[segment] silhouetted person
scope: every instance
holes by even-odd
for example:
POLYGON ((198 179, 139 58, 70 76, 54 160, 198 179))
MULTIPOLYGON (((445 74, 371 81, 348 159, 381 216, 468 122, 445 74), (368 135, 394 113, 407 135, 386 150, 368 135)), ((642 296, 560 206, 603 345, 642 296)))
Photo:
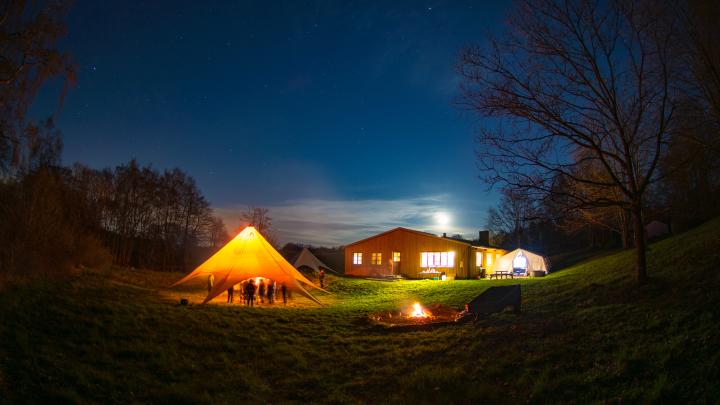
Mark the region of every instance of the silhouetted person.
POLYGON ((264 303, 264 301, 266 290, 266 286, 263 280, 260 280, 258 288, 258 295, 261 303, 264 303))
POLYGON ((234 288, 232 285, 227 291, 227 303, 233 303, 233 296, 234 288))
POLYGON ((253 280, 250 280, 247 285, 245 293, 246 293, 248 303, 246 304, 252 307, 254 306, 254 297, 256 288, 255 287, 253 280))
POLYGON ((320 287, 323 288, 324 288, 324 283, 325 273, 323 269, 321 269, 319 275, 320 287))
POLYGON ((275 287, 274 282, 269 282, 267 286, 267 296, 268 304, 273 304, 274 302, 274 293, 275 287))
POLYGON ((210 294, 213 288, 214 284, 214 275, 209 273, 207 283, 208 294, 210 294))
POLYGON ((287 303, 287 289, 285 283, 282 283, 281 286, 281 292, 283 301, 283 305, 287 303))
POLYGON ((246 280, 241 283, 240 293, 241 293, 243 299, 243 303, 244 305, 248 305, 248 301, 247 288, 248 281, 246 280))

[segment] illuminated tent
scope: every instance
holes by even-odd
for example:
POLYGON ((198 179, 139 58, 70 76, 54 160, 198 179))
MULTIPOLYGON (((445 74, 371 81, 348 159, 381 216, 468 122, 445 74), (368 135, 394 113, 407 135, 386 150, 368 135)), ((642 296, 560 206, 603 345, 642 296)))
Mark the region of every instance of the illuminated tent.
POLYGON ((513 272, 516 268, 519 273, 531 274, 532 271, 543 271, 547 274, 547 269, 545 259, 544 257, 523 249, 517 249, 502 256, 496 260, 491 269, 493 273, 499 271, 506 271, 513 272))
POLYGON ((204 301, 203 304, 226 291, 231 287, 250 278, 261 277, 267 278, 277 282, 278 290, 283 282, 288 290, 295 291, 320 304, 300 283, 319 289, 281 256, 254 227, 248 226, 233 239, 188 275, 175 283, 171 287, 199 277, 206 279, 211 273, 214 277, 214 286, 204 301))
POLYGON ((303 249, 294 263, 294 267, 298 269, 302 266, 305 266, 318 272, 322 269, 328 270, 334 273, 336 272, 328 266, 312 253, 309 249, 305 247, 303 249))

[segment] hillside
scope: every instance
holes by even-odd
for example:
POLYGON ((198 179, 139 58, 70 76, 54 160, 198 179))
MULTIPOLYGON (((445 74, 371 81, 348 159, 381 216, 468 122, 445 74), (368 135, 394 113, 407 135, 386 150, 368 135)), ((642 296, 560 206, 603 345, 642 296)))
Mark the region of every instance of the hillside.
POLYGON ((416 300, 460 306, 491 285, 511 284, 512 280, 424 281, 378 282, 330 277, 329 295, 320 296, 326 307, 314 306, 302 298, 285 307, 246 308, 226 305, 222 296, 210 305, 178 306, 180 296, 197 303, 203 295, 202 284, 170 290, 165 287, 182 275, 122 269, 88 270, 69 281, 3 292, 0 299, 0 398, 10 402, 61 400, 73 402, 236 402, 246 400, 269 402, 469 402, 480 399, 494 402, 681 401, 711 402, 720 398, 720 327, 720 277, 719 272, 720 218, 692 231, 651 245, 648 257, 651 282, 642 288, 633 287, 632 252, 622 252, 587 261, 540 279, 521 280, 523 292, 523 311, 520 315, 500 314, 478 322, 428 331, 388 333, 358 321, 370 311, 392 309, 416 300))

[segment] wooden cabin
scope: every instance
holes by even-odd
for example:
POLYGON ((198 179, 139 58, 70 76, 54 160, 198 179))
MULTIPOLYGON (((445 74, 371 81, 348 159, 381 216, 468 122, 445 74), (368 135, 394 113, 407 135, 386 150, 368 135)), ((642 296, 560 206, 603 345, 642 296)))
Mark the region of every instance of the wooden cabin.
POLYGON ((400 275, 410 278, 430 278, 439 277, 444 273, 447 278, 477 278, 483 269, 490 269, 494 260, 507 252, 502 249, 486 246, 475 246, 472 242, 437 236, 433 234, 400 227, 350 244, 345 247, 345 274, 356 276, 385 276, 400 275))

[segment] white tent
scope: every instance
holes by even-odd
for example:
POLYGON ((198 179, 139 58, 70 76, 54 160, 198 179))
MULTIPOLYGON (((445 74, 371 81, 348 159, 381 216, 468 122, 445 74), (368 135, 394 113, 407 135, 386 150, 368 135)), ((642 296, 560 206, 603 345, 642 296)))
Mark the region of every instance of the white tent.
POLYGON ((322 269, 328 270, 334 273, 336 272, 328 266, 318 258, 306 247, 301 251, 298 257, 293 264, 295 268, 299 269, 301 266, 305 266, 318 272, 322 269))
POLYGON ((547 274, 547 267, 544 257, 523 249, 517 249, 508 253, 496 260, 492 267, 491 272, 504 271, 512 272, 514 271, 529 274, 533 271, 543 271, 547 274))

